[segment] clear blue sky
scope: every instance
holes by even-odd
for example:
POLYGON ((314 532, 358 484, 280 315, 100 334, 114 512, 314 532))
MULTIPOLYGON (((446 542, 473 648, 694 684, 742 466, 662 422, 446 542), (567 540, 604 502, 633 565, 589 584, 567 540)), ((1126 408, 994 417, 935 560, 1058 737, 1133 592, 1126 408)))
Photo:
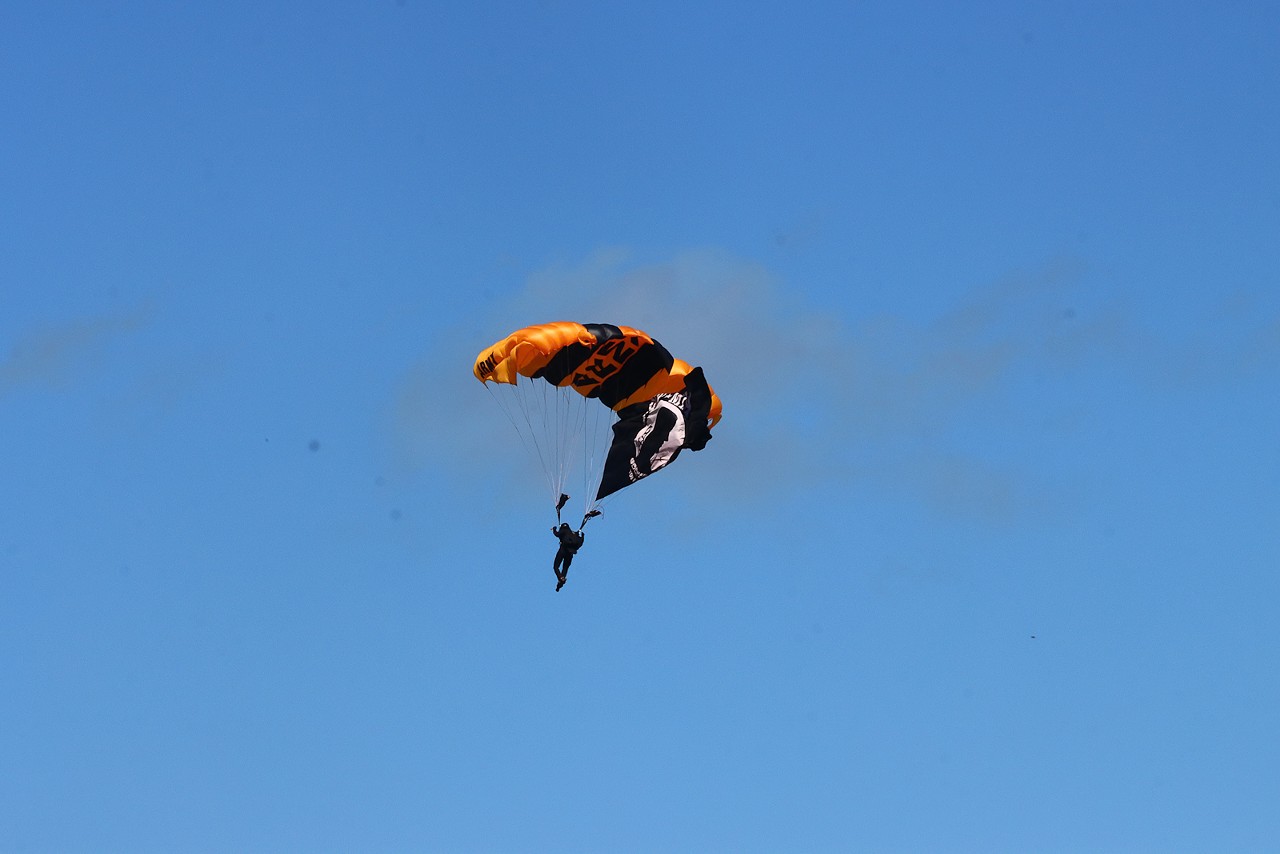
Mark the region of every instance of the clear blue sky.
POLYGON ((1280 57, 1275 3, 481 3, 377 0, 357 3, 4 3, 0 22, 0 852, 780 852, 1259 852, 1280 850, 1280 640, 1280 57), (593 525, 565 591, 553 593, 551 507, 502 415, 469 372, 477 351, 517 326, 559 319, 639 325, 706 372, 726 406, 711 446, 620 495, 593 525))

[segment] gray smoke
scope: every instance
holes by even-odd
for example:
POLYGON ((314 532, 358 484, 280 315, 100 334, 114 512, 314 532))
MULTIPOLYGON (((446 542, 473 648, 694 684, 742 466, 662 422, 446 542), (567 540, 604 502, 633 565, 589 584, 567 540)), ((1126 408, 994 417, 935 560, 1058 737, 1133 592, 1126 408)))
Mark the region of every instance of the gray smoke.
POLYGON ((66 388, 93 369, 94 361, 115 337, 140 329, 151 319, 151 309, 145 307, 123 314, 80 318, 29 332, 17 340, 6 359, 0 362, 0 398, 23 386, 66 388))

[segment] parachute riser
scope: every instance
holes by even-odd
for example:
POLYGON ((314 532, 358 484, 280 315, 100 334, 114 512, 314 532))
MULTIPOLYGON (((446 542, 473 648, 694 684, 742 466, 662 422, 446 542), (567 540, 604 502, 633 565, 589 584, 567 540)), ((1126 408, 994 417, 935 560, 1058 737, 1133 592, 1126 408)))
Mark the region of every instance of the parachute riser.
MULTIPOLYGON (((571 499, 569 495, 561 493, 555 509, 556 513, 557 525, 562 524, 562 510, 566 503, 571 499)), ((602 511, 598 509, 589 509, 584 515, 577 531, 580 533, 590 519, 602 515, 602 511)))

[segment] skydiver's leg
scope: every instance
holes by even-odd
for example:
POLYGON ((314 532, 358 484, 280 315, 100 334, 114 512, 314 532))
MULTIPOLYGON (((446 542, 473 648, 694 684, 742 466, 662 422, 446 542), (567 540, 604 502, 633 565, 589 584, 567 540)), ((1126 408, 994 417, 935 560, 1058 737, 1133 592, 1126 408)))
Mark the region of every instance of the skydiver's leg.
POLYGON ((567 576, 570 565, 572 561, 573 555, 572 551, 565 550, 563 557, 563 568, 558 574, 558 581, 556 589, 558 591, 563 587, 567 580, 567 576))
POLYGON ((567 568, 566 552, 562 546, 556 553, 553 565, 553 569, 557 578, 557 591, 564 586, 567 568), (561 568, 562 562, 566 568, 563 572, 561 568))

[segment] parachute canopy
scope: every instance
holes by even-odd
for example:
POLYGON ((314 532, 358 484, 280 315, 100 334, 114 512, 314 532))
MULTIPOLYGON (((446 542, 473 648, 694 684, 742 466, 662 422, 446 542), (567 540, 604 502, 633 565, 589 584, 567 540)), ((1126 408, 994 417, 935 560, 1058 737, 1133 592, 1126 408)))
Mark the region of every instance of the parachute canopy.
MULTIPOLYGON (((668 465, 682 449, 701 450, 711 438, 710 430, 721 418, 721 403, 700 370, 677 358, 645 332, 626 326, 556 322, 521 328, 479 353, 472 370, 479 381, 518 386, 523 378, 544 382, 564 393, 595 401, 619 415, 612 427, 613 438, 602 468, 596 501, 668 465)), ((532 428, 534 420, 525 412, 525 422, 532 428)))

